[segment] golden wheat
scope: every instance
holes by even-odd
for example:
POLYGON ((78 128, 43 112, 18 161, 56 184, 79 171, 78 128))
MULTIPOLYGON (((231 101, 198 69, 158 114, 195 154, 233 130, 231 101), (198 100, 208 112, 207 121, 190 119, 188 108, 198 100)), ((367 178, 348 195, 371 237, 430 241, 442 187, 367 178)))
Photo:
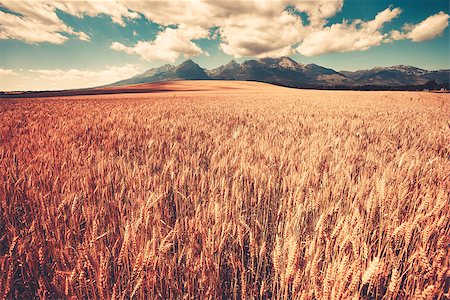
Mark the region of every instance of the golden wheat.
POLYGON ((0 298, 78 298, 119 299, 136 298, 159 299, 352 299, 443 299, 449 295, 450 197, 450 104, 448 96, 443 94, 380 92, 276 91, 268 93, 176 93, 19 100, 3 99, 0 103, 0 298))

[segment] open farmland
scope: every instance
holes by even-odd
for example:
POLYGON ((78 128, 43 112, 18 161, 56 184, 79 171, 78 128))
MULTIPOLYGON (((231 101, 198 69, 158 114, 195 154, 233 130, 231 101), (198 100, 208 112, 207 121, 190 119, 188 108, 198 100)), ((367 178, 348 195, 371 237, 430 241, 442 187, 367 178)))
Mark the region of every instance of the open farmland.
POLYGON ((121 299, 135 298, 188 299, 444 299, 449 297, 450 192, 450 99, 448 94, 405 92, 363 92, 296 90, 256 83, 196 81, 172 83, 169 92, 0 100, 0 298, 63 297, 121 299))

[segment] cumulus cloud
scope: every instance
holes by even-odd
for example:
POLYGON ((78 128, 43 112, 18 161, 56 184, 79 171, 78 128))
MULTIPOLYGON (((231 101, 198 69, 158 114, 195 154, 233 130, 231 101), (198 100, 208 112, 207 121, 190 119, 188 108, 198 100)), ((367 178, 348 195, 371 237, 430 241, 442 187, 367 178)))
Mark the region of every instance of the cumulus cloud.
MULTIPOLYGON (((300 53, 310 56, 333 52, 362 51, 389 41, 389 36, 382 32, 383 25, 398 16, 402 11, 398 8, 389 8, 381 12, 372 20, 367 22, 360 20, 346 21, 336 24, 328 25, 328 20, 342 10, 344 0, 322 0, 310 1, 276 0, 269 1, 261 0, 225 0, 221 1, 209 0, 173 0, 170 5, 160 1, 130 1, 126 0, 125 3, 130 10, 139 12, 148 19, 165 26, 171 25, 196 26, 204 28, 218 27, 220 48, 226 53, 235 57, 252 56, 260 57, 269 56, 273 57, 292 54, 294 45, 300 45, 296 48, 300 53), (308 23, 292 12, 305 12, 308 18, 308 23)), ((147 46, 155 44, 148 41, 147 46)))
POLYGON ((298 11, 305 12, 308 16, 311 27, 320 27, 325 25, 327 19, 334 16, 338 12, 342 9, 343 5, 343 0, 319 0, 315 1, 302 1, 293 5, 298 11))
POLYGON ((166 2, 154 1, 126 1, 128 7, 143 14, 146 18, 164 26, 177 24, 186 27, 219 28, 220 38, 220 46, 225 53, 238 57, 245 56, 255 56, 286 55, 292 53, 291 45, 300 39, 302 23, 298 16, 291 14, 286 11, 289 1, 281 0, 270 1, 226 0, 222 1, 200 0, 173 0, 169 6, 166 2))
MULTIPOLYGON (((213 10, 215 6, 214 2, 219 2, 214 0, 209 2, 204 0, 173 0, 169 3, 165 1, 144 1, 124 0, 123 3, 131 10, 141 13, 144 17, 153 22, 165 26, 173 25, 175 24, 187 26, 195 26, 208 27, 212 26, 218 13, 219 12, 213 10)), ((225 5, 232 2, 227 0, 219 1, 225 5)), ((239 0, 237 0, 235 4, 239 5, 239 0)))
POLYGON ((201 27, 186 27, 182 26, 178 28, 167 28, 163 31, 159 33, 154 41, 139 41, 133 47, 128 47, 118 42, 112 42, 111 49, 125 52, 129 54, 136 54, 141 56, 143 60, 152 61, 156 60, 169 61, 174 61, 181 55, 188 57, 197 56, 205 53, 199 46, 191 41, 199 39, 209 37, 209 31, 201 27))
POLYGON ((103 14, 111 17, 112 21, 122 26, 126 26, 125 25, 124 19, 136 19, 140 17, 137 12, 130 11, 122 1, 111 0, 101 1, 91 1, 68 0, 52 3, 55 7, 67 13, 81 18, 86 15, 92 17, 97 16, 103 14))
POLYGON ((437 14, 431 16, 419 23, 414 25, 407 24, 403 27, 404 33, 397 30, 391 31, 391 39, 396 40, 409 39, 415 42, 420 42, 429 40, 433 39, 442 35, 444 31, 448 26, 449 15, 441 11, 437 14))
MULTIPOLYGON (((81 18, 86 15, 91 16, 102 14, 109 15, 114 22, 124 25, 124 20, 138 18, 140 14, 149 20, 163 26, 173 25, 185 28, 200 28, 207 30, 213 27, 219 27, 222 39, 219 44, 223 50, 234 56, 255 56, 284 55, 292 53, 291 45, 301 38, 302 23, 299 17, 287 12, 286 8, 291 2, 287 0, 231 0, 218 1, 212 0, 172 0, 169 5, 166 1, 135 1, 121 0, 99 1, 78 1, 66 0, 37 2, 23 1, 5 1, 1 3, 9 9, 20 14, 19 18, 27 23, 39 21, 42 28, 38 34, 31 33, 25 34, 28 30, 20 30, 21 34, 4 33, 1 38, 10 38, 19 39, 29 42, 39 42, 46 41, 57 44, 64 43, 68 38, 67 34, 75 34, 81 39, 89 38, 83 33, 79 33, 68 27, 64 27, 62 22, 55 13, 56 9, 81 18), (37 12, 33 9, 36 5, 37 12), (45 14, 39 13, 42 10, 45 14)), ((204 52, 194 43, 169 30, 166 34, 162 34, 158 41, 142 41, 132 47, 122 48, 117 41, 112 48, 141 55, 146 61, 152 57, 161 58, 166 57, 170 62, 176 55, 176 49, 181 48, 177 55, 197 55, 204 52), (164 44, 169 36, 174 38, 175 47, 164 46, 168 53, 164 54, 162 50, 158 51, 155 45, 164 44), (150 54, 144 54, 144 50, 150 50, 150 54)), ((327 10, 326 0, 322 0, 323 8, 315 11, 322 16, 332 15, 327 10)), ((22 26, 17 25, 7 32, 18 31, 22 26)), ((311 8, 310 16, 314 19, 314 12, 311 8)))
POLYGON ((57 15, 58 10, 77 17, 105 15, 110 17, 113 22, 126 27, 126 21, 143 17, 165 28, 153 41, 140 41, 129 47, 118 41, 112 43, 111 48, 118 51, 139 55, 145 60, 160 60, 173 61, 182 56, 194 56, 206 53, 195 43, 195 39, 206 38, 209 30, 216 28, 220 48, 227 54, 237 57, 250 56, 260 57, 290 55, 296 50, 305 55, 310 56, 333 52, 340 52, 365 50, 385 42, 402 39, 410 39, 417 42, 434 38, 442 34, 448 24, 448 15, 442 12, 429 18, 418 24, 405 27, 402 31, 396 30, 387 35, 382 32, 383 25, 399 15, 402 10, 389 8, 381 12, 372 21, 358 20, 350 20, 335 24, 328 24, 328 20, 343 9, 344 0, 317 0, 313 1, 293 0, 189 0, 155 1, 116 0, 94 1, 80 0, 0 1, 0 5, 15 13, 0 12, 0 39, 18 39, 30 43, 46 42, 61 44, 71 37, 89 41, 89 36, 82 32, 78 32, 63 22, 57 15))
POLYGON ((0 4, 19 14, 11 14, 0 11, 0 39, 15 39, 24 41, 28 43, 33 43, 48 42, 56 44, 62 44, 68 39, 67 35, 73 35, 82 40, 89 40, 89 38, 85 33, 76 31, 59 19, 52 6, 46 3, 37 2, 36 4, 26 1, 15 1, 11 2, 1 2, 0 4))
POLYGON ((374 46, 380 45, 388 36, 380 32, 384 24, 398 16, 402 11, 398 8, 389 8, 379 13, 373 20, 365 22, 361 20, 355 20, 350 23, 346 21, 326 27, 318 29, 313 29, 304 39, 297 49, 300 54, 307 56, 312 56, 335 52, 362 51, 366 50, 374 46))
POLYGON ((0 1, 0 7, 3 7, 15 13, 15 14, 0 11, 0 39, 15 39, 24 41, 28 43, 36 43, 47 42, 55 44, 63 44, 72 35, 81 40, 87 41, 91 38, 85 33, 76 31, 61 20, 55 10, 59 10, 71 15, 81 18, 85 16, 97 16, 103 14, 111 17, 112 21, 125 27, 124 19, 135 19, 140 17, 139 13, 130 11, 121 1, 110 0, 104 1, 89 1, 67 0, 64 1, 0 1))
POLYGON ((220 46, 225 53, 236 57, 249 56, 256 56, 258 57, 271 56, 275 57, 293 54, 292 44, 296 43, 302 36, 302 24, 299 18, 284 11, 278 15, 270 17, 250 16, 246 18, 229 20, 224 22, 220 29, 221 42, 220 46))

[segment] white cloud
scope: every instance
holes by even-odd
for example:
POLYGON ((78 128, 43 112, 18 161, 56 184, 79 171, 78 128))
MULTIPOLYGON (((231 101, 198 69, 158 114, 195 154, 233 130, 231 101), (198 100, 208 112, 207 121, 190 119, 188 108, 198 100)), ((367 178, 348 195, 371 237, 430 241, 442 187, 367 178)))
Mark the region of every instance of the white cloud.
MULTIPOLYGON (((302 27, 301 19, 284 11, 291 1, 285 0, 225 0, 221 1, 209 0, 174 0, 169 3, 165 1, 129 1, 125 0, 95 1, 82 1, 67 0, 63 1, 3 1, 2 4, 9 9, 20 14, 22 16, 9 15, 8 17, 17 19, 6 30, 2 30, 1 38, 20 39, 30 43, 46 41, 57 44, 65 43, 71 33, 81 39, 87 40, 88 36, 84 33, 76 32, 62 22, 54 11, 57 9, 81 18, 86 15, 95 16, 102 14, 109 15, 114 22, 125 26, 124 20, 138 18, 141 14, 151 21, 164 26, 174 25, 184 28, 201 28, 207 30, 212 27, 220 27, 222 39, 221 46, 228 53, 235 56, 254 56, 283 55, 292 53, 291 45, 299 40, 302 27), (25 24, 32 24, 36 30, 27 29, 25 24)), ((127 52, 140 54, 145 59, 155 58, 160 59, 172 60, 179 55, 196 55, 204 53, 199 47, 185 36, 168 31, 167 34, 161 34, 160 40, 149 42, 140 42, 133 47, 126 47, 127 52), (170 47, 165 45, 171 36, 176 46, 170 47), (163 51, 158 49, 155 45, 164 45, 163 51), (144 54, 145 50, 150 50, 150 54, 144 54)), ((322 9, 316 11, 323 17, 331 14, 324 8, 328 6, 324 4, 322 9)), ((126 49, 115 43, 114 48, 124 50, 126 49)), ((314 11, 310 11, 313 18, 314 11)))
POLYGON ((348 23, 347 21, 318 29, 313 29, 303 40, 297 49, 298 52, 306 56, 314 56, 323 54, 336 52, 363 51, 375 46, 379 45, 387 38, 387 34, 379 32, 383 25, 398 16, 402 11, 398 8, 392 9, 388 8, 380 13, 373 20, 365 22, 358 20, 348 23))
POLYGON ((0 1, 0 5, 17 14, 0 12, 0 39, 15 39, 24 41, 28 43, 36 43, 47 42, 55 44, 61 44, 68 40, 68 36, 73 35, 81 40, 88 41, 90 38, 85 32, 78 32, 63 22, 56 13, 57 9, 80 18, 86 15, 91 16, 96 16, 103 14, 110 16, 113 22, 125 26, 123 19, 134 19, 140 17, 138 13, 130 11, 121 1, 108 0, 104 1, 88 1, 66 0, 64 1, 0 1))
POLYGON ((0 76, 4 76, 9 75, 9 76, 13 75, 17 75, 19 74, 13 71, 8 69, 4 69, 0 68, 0 76))
MULTIPOLYGON (((237 57, 246 56, 286 55, 292 52, 291 45, 299 39, 302 26, 301 19, 285 11, 290 1, 284 0, 250 0, 225 0, 221 1, 209 0, 175 0, 168 3, 161 1, 125 1, 128 7, 143 14, 146 18, 164 26, 173 25, 178 25, 186 27, 200 27, 207 29, 218 26, 221 38, 220 46, 226 53, 237 57)), ((172 53, 168 56, 172 58, 176 55, 172 53)))
POLYGON ((442 34, 448 24, 448 15, 442 12, 402 31, 394 30, 388 36, 381 31, 384 24, 400 14, 399 8, 389 8, 381 12, 372 21, 352 20, 330 25, 327 21, 343 9, 344 0, 317 0, 313 1, 299 0, 183 0, 162 1, 108 0, 101 1, 73 0, 28 0, 22 1, 0 0, 0 4, 19 15, 4 12, 0 12, 0 39, 18 39, 30 43, 47 42, 61 44, 73 37, 83 40, 90 40, 86 33, 76 31, 61 20, 55 11, 59 10, 77 17, 105 15, 110 17, 113 22, 126 27, 126 21, 139 18, 142 16, 166 29, 160 33, 154 41, 141 41, 130 47, 117 41, 112 44, 111 49, 139 55, 146 60, 163 60, 172 61, 182 55, 193 56, 205 53, 194 41, 207 36, 206 32, 212 28, 218 28, 220 48, 226 53, 235 57, 250 56, 258 57, 288 55, 293 53, 293 46, 302 54, 310 56, 333 52, 359 51, 394 40, 407 38, 418 42, 434 38, 442 34), (294 13, 305 12, 308 20, 294 13), (202 32, 198 36, 189 31, 202 32), (168 26, 178 28, 172 30, 168 26))
MULTIPOLYGON (((165 1, 146 1, 124 0, 123 2, 130 10, 139 12, 145 16, 149 20, 155 23, 165 26, 173 25, 175 24, 187 26, 195 26, 208 27, 213 25, 216 12, 212 10, 213 6, 204 0, 173 0, 169 2, 165 1)), ((226 0, 220 2, 226 3, 228 1, 226 0)), ((215 1, 211 1, 213 4, 215 1)))
POLYGON ((321 27, 325 25, 328 18, 335 16, 337 12, 341 10, 343 6, 343 0, 318 0, 316 1, 302 1, 298 3, 294 3, 295 8, 299 11, 307 13, 310 23, 311 27, 321 27))
POLYGON ((383 27, 385 23, 387 23, 391 21, 402 13, 402 11, 400 8, 396 8, 392 9, 388 8, 383 11, 377 14, 374 20, 365 23, 367 32, 373 32, 377 31, 383 27))
POLYGON ((441 11, 440 13, 431 16, 419 23, 414 25, 407 24, 403 27, 404 33, 397 30, 391 31, 391 39, 396 40, 409 39, 415 42, 420 42, 429 40, 433 39, 442 35, 444 31, 448 26, 449 15, 441 11))
POLYGON ((250 16, 240 19, 231 19, 224 22, 220 29, 221 42, 220 46, 225 53, 236 57, 249 56, 255 56, 259 57, 270 56, 281 56, 293 54, 292 45, 302 38, 302 31, 303 27, 301 21, 298 17, 283 11, 279 15, 270 17, 250 16))
POLYGON ((144 60, 151 61, 157 60, 168 61, 174 61, 181 55, 188 57, 197 56, 205 53, 199 46, 191 41, 198 39, 209 37, 209 31, 201 27, 187 27, 181 26, 178 28, 167 28, 163 31, 159 33, 154 41, 139 41, 132 47, 128 47, 118 42, 112 42, 111 49, 125 52, 129 54, 136 54, 141 56, 144 60))
POLYGON ((96 70, 89 70, 71 69, 67 70, 55 69, 38 69, 24 70, 18 73, 7 70, 0 69, 0 76, 3 75, 0 84, 0 90, 22 90, 25 88, 28 90, 40 90, 63 89, 68 89, 99 86, 125 79, 137 74, 141 71, 137 65, 132 64, 128 64, 123 66, 110 66, 104 69, 96 70), (27 83, 24 85, 24 80, 27 83))
POLYGON ((65 1, 61 1, 54 3, 55 7, 67 13, 81 18, 86 15, 92 17, 97 16, 103 14, 110 16, 113 22, 125 27, 124 19, 135 19, 140 17, 138 13, 131 11, 126 7, 122 1, 111 0, 95 1, 91 1, 67 0, 65 1))
POLYGON ((81 82, 83 81, 93 86, 110 83, 121 79, 130 77, 138 73, 138 66, 133 64, 128 64, 123 66, 110 66, 102 70, 87 70, 71 69, 67 70, 53 69, 47 69, 29 70, 27 71, 38 75, 43 79, 49 79, 62 82, 72 81, 77 82, 81 82))
POLYGON ((62 44, 68 39, 67 35, 75 35, 81 40, 89 41, 89 36, 82 32, 78 32, 60 20, 54 10, 53 6, 45 2, 13 1, 0 2, 1 5, 19 14, 18 15, 7 13, 0 11, 0 39, 15 39, 24 41, 28 43, 34 43, 47 42, 55 44, 62 44))

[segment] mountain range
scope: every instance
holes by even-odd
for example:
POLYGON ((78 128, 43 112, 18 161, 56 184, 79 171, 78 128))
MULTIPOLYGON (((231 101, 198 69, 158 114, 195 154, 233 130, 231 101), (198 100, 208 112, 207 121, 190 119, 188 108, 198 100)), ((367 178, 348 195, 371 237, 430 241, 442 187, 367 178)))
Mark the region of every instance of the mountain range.
POLYGON ((378 67, 368 70, 352 71, 337 71, 314 64, 301 64, 288 57, 253 59, 238 63, 234 60, 215 69, 209 70, 202 68, 193 61, 189 59, 177 66, 167 64, 157 68, 150 69, 143 73, 122 81, 114 83, 108 86, 118 86, 134 84, 180 80, 238 80, 257 81, 298 88, 347 88, 352 89, 367 88, 412 89, 429 86, 434 87, 448 87, 450 83, 450 69, 431 71, 410 66, 400 65, 389 67, 378 67))

